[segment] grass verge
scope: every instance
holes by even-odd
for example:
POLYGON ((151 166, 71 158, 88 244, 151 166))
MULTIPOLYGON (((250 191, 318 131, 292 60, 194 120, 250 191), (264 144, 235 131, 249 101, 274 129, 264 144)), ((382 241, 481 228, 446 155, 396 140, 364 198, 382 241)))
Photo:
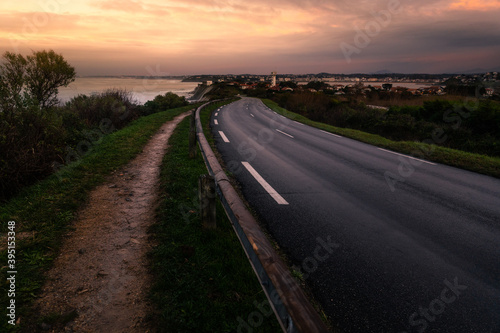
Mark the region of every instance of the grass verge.
MULTIPOLYGON (((188 159, 188 144, 189 119, 185 119, 176 129, 169 142, 170 148, 163 162, 161 176, 163 197, 159 212, 159 221, 151 230, 155 237, 157 245, 152 253, 153 268, 156 283, 153 288, 151 297, 159 310, 157 321, 160 328, 164 327, 173 332, 280 332, 280 327, 268 305, 266 298, 227 217, 219 202, 217 206, 217 230, 203 230, 199 214, 199 205, 197 197, 198 177, 207 171, 200 153, 195 159, 188 159)), ((219 105, 215 104, 205 109, 204 117, 219 105)))
MULTIPOLYGON (((368 133, 357 130, 345 128, 341 128, 318 122, 313 121, 303 116, 280 107, 274 102, 267 99, 263 99, 264 104, 276 112, 288 118, 305 124, 314 127, 366 143, 430 161, 444 164, 495 177, 500 179, 500 158, 476 154, 425 143, 408 141, 393 141, 378 135, 368 133)), ((427 139, 432 141, 432 137, 427 139)))
POLYGON ((16 283, 15 298, 7 297, 10 288, 6 279, 8 270, 12 270, 7 267, 7 251, 3 248, 0 255, 2 259, 1 277, 3 282, 0 288, 0 304, 2 304, 0 330, 4 332, 20 330, 24 321, 31 315, 29 306, 44 282, 44 272, 49 269, 53 260, 57 255, 65 233, 70 228, 76 212, 85 201, 90 191, 105 180, 110 173, 126 164, 138 154, 153 135, 157 132, 161 125, 193 107, 193 105, 158 113, 138 119, 125 128, 104 137, 93 146, 91 151, 76 162, 64 168, 55 174, 33 186, 27 188, 19 195, 0 207, 1 232, 4 236, 8 229, 8 221, 15 221, 16 242, 15 257, 16 283), (11 299, 15 299, 16 317, 20 322, 15 326, 8 324, 6 306, 11 299))

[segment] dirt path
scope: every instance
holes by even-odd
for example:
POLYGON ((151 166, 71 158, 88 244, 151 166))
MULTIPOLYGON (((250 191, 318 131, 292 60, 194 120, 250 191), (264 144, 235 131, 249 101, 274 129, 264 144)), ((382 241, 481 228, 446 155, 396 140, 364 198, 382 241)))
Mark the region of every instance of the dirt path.
POLYGON ((43 323, 38 329, 55 332, 151 332, 146 317, 151 313, 150 306, 147 302, 147 294, 151 282, 148 273, 146 254, 150 249, 147 232, 154 219, 158 195, 159 169, 167 146, 167 142, 175 127, 189 113, 184 113, 161 127, 139 155, 124 168, 113 175, 107 184, 98 187, 91 193, 88 204, 79 212, 74 231, 68 234, 59 256, 48 274, 48 278, 36 307, 41 316, 58 314, 72 320, 65 325, 43 323))

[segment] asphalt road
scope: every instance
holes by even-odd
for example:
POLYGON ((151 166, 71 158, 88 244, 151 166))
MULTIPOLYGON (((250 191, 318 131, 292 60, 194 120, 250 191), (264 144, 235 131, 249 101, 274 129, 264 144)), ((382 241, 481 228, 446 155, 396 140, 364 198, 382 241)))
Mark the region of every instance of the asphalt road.
POLYGON ((243 194, 256 211, 280 246, 290 257, 335 326, 346 332, 500 332, 500 180, 451 167, 427 162, 423 152, 419 161, 343 137, 332 135, 277 115, 257 99, 244 98, 213 113, 211 124, 217 146, 228 168, 241 183, 243 194))

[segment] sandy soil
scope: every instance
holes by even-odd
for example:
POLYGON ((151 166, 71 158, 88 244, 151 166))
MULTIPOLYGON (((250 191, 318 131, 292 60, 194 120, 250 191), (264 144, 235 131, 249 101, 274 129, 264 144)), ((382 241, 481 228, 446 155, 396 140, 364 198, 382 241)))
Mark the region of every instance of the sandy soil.
POLYGON ((114 173, 106 184, 98 187, 91 193, 89 201, 79 213, 74 225, 75 229, 66 238, 60 254, 49 273, 40 298, 36 301, 35 308, 40 316, 55 314, 77 317, 64 326, 45 323, 37 326, 37 330, 48 332, 153 332, 146 318, 151 312, 151 308, 147 301, 147 295, 151 282, 148 272, 146 253, 151 249, 147 231, 154 220, 158 194, 159 168, 166 149, 168 139, 176 126, 189 113, 184 113, 166 124, 155 134, 139 156, 132 161, 123 169, 114 173))

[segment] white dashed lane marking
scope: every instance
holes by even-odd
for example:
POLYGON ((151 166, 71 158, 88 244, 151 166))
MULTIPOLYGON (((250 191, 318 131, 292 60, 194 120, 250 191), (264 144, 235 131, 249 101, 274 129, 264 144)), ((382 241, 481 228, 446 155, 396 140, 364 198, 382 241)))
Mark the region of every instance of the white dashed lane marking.
POLYGON ((250 173, 259 183, 266 191, 267 193, 271 195, 276 202, 281 205, 288 205, 289 203, 266 181, 263 178, 248 162, 242 162, 243 165, 250 173))
POLYGON ((276 129, 276 131, 287 136, 291 138, 293 138, 295 137, 291 135, 280 130, 276 129))
POLYGON ((224 131, 219 131, 219 133, 225 143, 229 143, 230 142, 226 135, 222 132, 224 131))

